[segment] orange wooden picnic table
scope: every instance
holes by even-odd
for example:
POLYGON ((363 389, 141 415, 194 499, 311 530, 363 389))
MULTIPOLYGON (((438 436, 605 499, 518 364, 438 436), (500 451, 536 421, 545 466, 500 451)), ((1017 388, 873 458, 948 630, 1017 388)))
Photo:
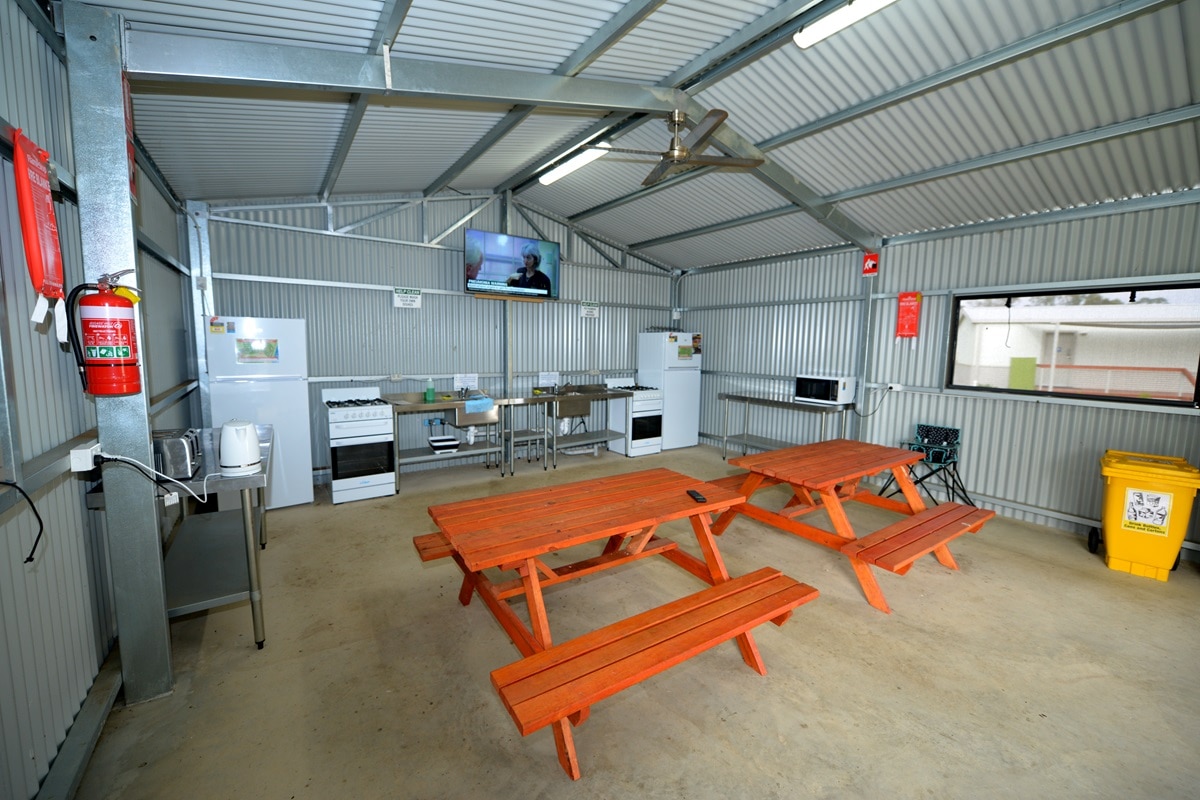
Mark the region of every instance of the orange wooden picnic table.
POLYGON ((819 592, 768 567, 731 580, 709 525, 713 516, 744 502, 740 493, 662 468, 434 506, 428 509, 440 532, 413 537, 423 561, 451 555, 465 575, 458 599, 465 606, 477 592, 525 658, 492 673, 492 681, 522 734, 551 725, 560 762, 569 776, 577 780, 581 773, 570 726, 586 719, 591 705, 724 641, 734 638, 744 661, 761 675, 767 672, 749 629, 769 621, 781 626, 794 608, 815 598, 819 592), (556 645, 552 640, 543 588, 652 555, 663 556, 711 585, 702 591, 556 645), (688 519, 703 558, 682 551, 676 542, 656 535, 662 523, 688 519), (604 542, 597 555, 552 568, 543 557, 562 549, 604 542), (530 624, 526 625, 508 601, 524 596, 530 624), (495 582, 484 570, 516 571, 516 579, 495 582), (688 489, 701 493, 701 501, 689 496, 688 489))
POLYGON ((713 533, 720 535, 739 513, 836 550, 848 556, 869 604, 889 614, 890 610, 870 568, 871 564, 905 575, 915 559, 932 552, 938 561, 949 569, 958 569, 946 543, 963 533, 977 531, 995 512, 947 503, 927 509, 912 480, 908 467, 925 457, 922 452, 844 439, 836 439, 733 458, 729 463, 749 471, 739 482, 737 476, 720 480, 719 484, 730 487, 737 485, 748 501, 723 512, 713 525, 713 533), (909 515, 907 519, 860 537, 855 531, 842 504, 849 501, 861 502, 909 515), (858 486, 863 478, 890 470, 905 501, 881 497, 858 486), (786 484, 793 493, 781 511, 771 511, 749 501, 756 491, 775 484, 786 484), (795 518, 825 508, 833 528, 832 533, 795 518))
POLYGON ((713 586, 730 578, 711 531, 710 517, 744 501, 741 494, 665 469, 655 469, 433 506, 427 511, 449 542, 465 576, 459 599, 465 606, 477 591, 522 654, 527 656, 551 646, 552 640, 543 597, 543 588, 652 555, 662 555, 713 586), (676 542, 657 536, 659 525, 682 518, 690 521, 704 560, 680 550, 676 542), (606 542, 600 554, 567 565, 551 568, 541 559, 549 553, 601 540, 606 542), (531 626, 526 626, 506 601, 523 595, 527 600, 531 626), (494 583, 483 571, 490 568, 517 572, 517 580, 494 583), (697 503, 686 492, 691 488, 701 493, 706 502, 697 503))

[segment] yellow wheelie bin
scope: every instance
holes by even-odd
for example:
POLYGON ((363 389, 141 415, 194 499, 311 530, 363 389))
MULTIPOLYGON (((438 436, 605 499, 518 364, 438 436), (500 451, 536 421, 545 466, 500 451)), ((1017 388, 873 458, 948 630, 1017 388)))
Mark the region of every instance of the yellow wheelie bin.
POLYGON ((1166 581, 1177 559, 1188 528, 1194 497, 1200 486, 1200 470, 1182 458, 1108 450, 1101 459, 1101 473, 1105 480, 1104 507, 1102 522, 1106 564, 1111 569, 1166 581))

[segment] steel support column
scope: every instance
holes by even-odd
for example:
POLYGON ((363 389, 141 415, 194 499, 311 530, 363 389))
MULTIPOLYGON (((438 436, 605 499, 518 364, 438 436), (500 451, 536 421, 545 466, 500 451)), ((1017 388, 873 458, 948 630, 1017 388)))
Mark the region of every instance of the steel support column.
MULTIPOLYGON (((94 282, 101 276, 137 267, 134 218, 129 181, 121 63, 122 20, 115 12, 69 0, 64 5, 71 121, 74 143, 83 264, 87 282, 94 282)), ((161 543, 153 483, 129 465, 109 464, 103 468, 107 530, 125 696, 128 703, 142 702, 171 692, 173 684, 161 543)), ((149 412, 143 368, 143 392, 133 395, 95 398, 99 440, 104 452, 152 463, 149 412)), ((145 339, 139 348, 145 361, 145 339)))

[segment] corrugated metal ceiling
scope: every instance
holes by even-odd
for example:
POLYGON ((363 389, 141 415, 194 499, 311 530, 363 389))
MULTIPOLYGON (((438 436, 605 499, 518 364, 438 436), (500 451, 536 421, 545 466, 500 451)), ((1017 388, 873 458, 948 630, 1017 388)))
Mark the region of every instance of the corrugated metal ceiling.
MULTIPOLYGON (((789 34, 806 8, 838 5, 838 1, 679 0, 567 4, 545 0, 414 0, 401 19, 390 1, 342 4, 317 0, 196 4, 115 0, 107 5, 126 14, 132 30, 358 54, 369 76, 372 44, 395 36, 392 57, 424 62, 432 85, 450 87, 431 96, 395 98, 373 89, 357 125, 352 94, 291 89, 245 89, 235 77, 174 85, 134 79, 136 131, 176 192, 189 199, 415 192, 447 186, 464 192, 513 187, 522 202, 630 244, 695 230, 697 235, 647 250, 645 254, 683 269, 846 243, 887 237, 1130 197, 1194 190, 1200 182, 1194 102, 1200 94, 1200 60, 1190 57, 1200 33, 1200 0, 1010 0, 902 0, 806 51, 771 33, 781 20, 789 34), (604 115, 597 108, 562 109, 591 97, 628 98, 626 86, 669 103, 671 87, 654 88, 682 68, 707 61, 734 66, 703 83, 693 100, 731 113, 725 129, 758 146, 796 182, 778 193, 751 176, 717 173, 675 181, 659 192, 640 186, 651 166, 614 153, 547 188, 532 179, 604 115), (713 231, 712 227, 795 202, 807 203, 815 210, 713 231), (1103 129, 1166 112, 1184 116, 1113 133, 1103 129), (845 217, 851 239, 823 227, 830 203, 845 217), (727 63, 724 43, 744 34, 749 43, 727 63), (533 113, 496 127, 512 110, 532 105, 533 113), (482 87, 483 103, 458 86, 482 87), (553 74, 580 74, 580 84, 553 74)), ((613 140, 619 146, 661 152, 670 140, 659 116, 613 140)), ((726 134, 725 152, 745 149, 726 134)), ((399 75, 421 65, 395 61, 399 75)))

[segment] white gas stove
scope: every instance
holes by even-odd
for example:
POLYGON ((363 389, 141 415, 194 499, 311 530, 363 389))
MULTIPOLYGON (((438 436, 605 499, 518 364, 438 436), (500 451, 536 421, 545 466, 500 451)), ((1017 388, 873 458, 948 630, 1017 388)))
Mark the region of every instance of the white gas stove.
POLYGON ((624 434, 623 438, 610 443, 610 450, 631 457, 655 454, 662 451, 662 425, 663 395, 660 389, 636 384, 626 378, 606 379, 606 387, 632 392, 632 398, 616 398, 609 401, 609 413, 610 425, 615 432, 624 434))
POLYGON ((332 500, 334 504, 354 500, 392 495, 395 491, 393 424, 391 405, 380 398, 379 387, 355 387, 340 389, 324 389, 320 395, 328 410, 332 479, 332 500))

